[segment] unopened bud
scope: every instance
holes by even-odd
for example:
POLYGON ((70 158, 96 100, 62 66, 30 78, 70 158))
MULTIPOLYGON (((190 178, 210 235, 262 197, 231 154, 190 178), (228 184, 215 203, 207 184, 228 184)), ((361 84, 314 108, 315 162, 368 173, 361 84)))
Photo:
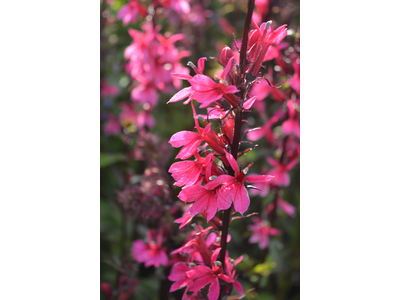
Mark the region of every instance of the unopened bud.
POLYGON ((214 264, 214 266, 218 267, 222 265, 223 264, 219 261, 215 261, 214 264))
POLYGON ((220 80, 219 83, 224 85, 227 86, 229 85, 227 81, 224 79, 222 80, 220 80))
POLYGON ((203 117, 199 115, 197 115, 196 118, 201 121, 204 122, 205 121, 204 117, 203 117))
POLYGON ((224 66, 226 66, 230 58, 233 57, 233 53, 230 47, 227 46, 223 48, 220 55, 221 61, 224 66))
POLYGON ((196 67, 190 60, 187 64, 189 66, 193 68, 197 68, 196 67))

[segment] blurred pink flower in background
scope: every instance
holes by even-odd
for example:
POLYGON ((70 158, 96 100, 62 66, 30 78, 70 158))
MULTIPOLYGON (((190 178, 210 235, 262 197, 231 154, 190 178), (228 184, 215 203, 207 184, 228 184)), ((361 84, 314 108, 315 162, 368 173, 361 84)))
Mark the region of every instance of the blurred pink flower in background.
POLYGON ((145 267, 153 266, 158 267, 161 265, 168 266, 168 259, 167 255, 165 251, 162 247, 162 231, 159 231, 156 237, 156 233, 155 230, 148 230, 147 237, 147 243, 143 242, 142 240, 138 240, 134 241, 131 249, 132 257, 139 262, 145 263, 145 267))
POLYGON ((278 186, 287 186, 290 184, 290 180, 289 171, 299 162, 298 159, 294 159, 288 163, 287 164, 281 163, 271 157, 267 157, 267 159, 268 163, 274 167, 273 169, 268 172, 268 176, 269 175, 275 176, 274 177, 271 182, 272 183, 278 186))
POLYGON ((268 223, 257 217, 253 217, 254 225, 248 225, 248 229, 254 232, 252 234, 250 237, 249 242, 252 243, 259 243, 259 245, 260 249, 264 249, 268 246, 269 242, 270 236, 272 236, 280 234, 280 230, 275 228, 271 228, 268 224, 268 223))
MULTIPOLYGON (((292 205, 290 204, 286 201, 280 198, 277 198, 277 206, 281 208, 286 214, 293 218, 295 218, 294 217, 296 213, 296 208, 292 205)), ((270 213, 274 208, 274 203, 270 203, 267 208, 267 212, 270 213)))

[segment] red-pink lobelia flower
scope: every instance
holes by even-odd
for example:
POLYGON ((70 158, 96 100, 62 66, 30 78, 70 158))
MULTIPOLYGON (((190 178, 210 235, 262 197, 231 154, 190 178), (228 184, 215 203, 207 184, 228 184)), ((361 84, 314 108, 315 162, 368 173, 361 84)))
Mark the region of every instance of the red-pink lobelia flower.
POLYGON ((162 247, 162 231, 159 231, 156 237, 156 233, 155 230, 149 230, 147 233, 147 243, 143 242, 142 240, 138 240, 134 241, 131 249, 132 257, 138 261, 145 263, 145 266, 148 267, 153 265, 158 268, 161 264, 165 266, 168 265, 168 259, 167 255, 165 251, 162 247))
POLYGON ((223 175, 219 176, 215 179, 209 183, 204 186, 204 188, 209 189, 215 189, 218 185, 223 184, 219 192, 219 196, 223 198, 230 203, 234 203, 234 209, 243 215, 243 213, 247 210, 250 203, 250 200, 245 186, 245 182, 264 183, 271 181, 273 178, 273 176, 267 175, 256 175, 245 177, 251 164, 244 169, 240 172, 236 161, 231 154, 225 151, 226 158, 231 166, 235 172, 235 177, 228 175, 223 175))
POLYGON ((254 232, 252 234, 250 237, 249 242, 252 243, 257 243, 258 241, 260 249, 264 249, 268 246, 269 242, 269 237, 272 236, 280 234, 280 230, 270 227, 267 222, 264 221, 257 217, 253 217, 254 225, 250 225, 249 224, 248 229, 254 232))
POLYGON ((290 179, 288 171, 289 171, 298 163, 298 159, 294 159, 288 163, 287 164, 281 163, 274 159, 270 157, 267 157, 267 159, 268 163, 272 165, 274 168, 268 172, 268 175, 274 176, 273 180, 270 182, 278 186, 288 186, 290 183, 290 179))
MULTIPOLYGON (((290 204, 286 201, 280 198, 277 198, 277 206, 281 208, 286 214, 293 218, 294 218, 296 212, 296 208, 292 205, 290 204)), ((274 208, 274 204, 273 202, 269 204, 267 208, 267 212, 270 213, 274 208)))
POLYGON ((294 102, 288 99, 287 104, 289 118, 282 124, 282 130, 285 135, 288 135, 292 133, 298 138, 300 138, 300 126, 299 122, 296 117, 296 113, 295 106, 294 102))
POLYGON ((186 272, 187 276, 194 281, 190 287, 190 291, 198 292, 198 291, 210 283, 208 294, 208 300, 217 300, 219 296, 220 292, 220 288, 219 279, 229 283, 237 282, 237 284, 233 284, 240 294, 243 290, 240 284, 230 276, 224 274, 222 268, 222 264, 216 260, 222 248, 217 248, 213 253, 211 257, 211 268, 207 266, 203 265, 199 265, 194 267, 189 271, 186 272))

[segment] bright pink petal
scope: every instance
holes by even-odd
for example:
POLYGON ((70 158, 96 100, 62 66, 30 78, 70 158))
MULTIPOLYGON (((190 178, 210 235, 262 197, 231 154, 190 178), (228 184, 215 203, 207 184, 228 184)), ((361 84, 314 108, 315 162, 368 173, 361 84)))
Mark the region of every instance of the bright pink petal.
POLYGON ((269 237, 267 236, 262 236, 261 240, 259 244, 260 249, 264 249, 268 246, 269 242, 269 237))
POLYGON ((188 88, 185 88, 176 93, 167 103, 167 104, 172 102, 176 102, 184 99, 188 97, 189 97, 192 92, 192 88, 190 87, 186 87, 188 88))
POLYGON ((257 96, 254 96, 246 100, 246 102, 244 102, 243 106, 244 108, 250 110, 253 105, 255 101, 257 98, 257 96))
POLYGON ((187 74, 181 73, 171 73, 170 75, 180 79, 187 80, 189 80, 193 78, 193 77, 187 74))
POLYGON ((271 157, 267 157, 267 159, 266 159, 269 164, 275 167, 279 166, 280 165, 278 161, 277 161, 271 157))
POLYGON ((236 196, 235 197, 233 200, 235 210, 242 214, 242 216, 244 212, 247 211, 250 201, 247 190, 246 189, 243 184, 237 184, 236 192, 236 196))
POLYGON ((230 85, 226 87, 225 86, 221 84, 220 87, 222 91, 226 94, 233 94, 238 92, 241 90, 238 90, 235 86, 231 85, 230 85))
POLYGON ((291 217, 293 218, 295 215, 296 208, 292 205, 282 199, 277 199, 277 205, 281 207, 283 211, 291 217))
POLYGON ((270 228, 268 233, 270 234, 268 235, 275 236, 273 235, 278 235, 280 234, 280 230, 275 228, 270 228))
POLYGON ((197 137, 199 138, 193 140, 187 144, 187 145, 182 148, 176 157, 176 158, 185 159, 189 158, 196 152, 198 147, 200 146, 203 141, 204 140, 200 137, 197 137))
POLYGON ((204 195, 208 193, 208 190, 205 190, 204 187, 199 184, 197 185, 193 185, 186 187, 179 193, 178 198, 186 203, 195 201, 204 195))
POLYGON ((212 275, 206 275, 202 277, 201 277, 194 281, 195 282, 191 285, 190 290, 191 291, 197 292, 198 291, 205 286, 215 280, 215 277, 212 275))
POLYGON ((286 165, 286 169, 289 170, 291 170, 299 161, 298 159, 294 159, 286 165))
POLYGON ((220 291, 220 287, 218 278, 215 278, 213 282, 211 284, 209 288, 208 297, 209 300, 218 300, 219 295, 220 291))
POLYGON ((198 92, 194 91, 192 94, 193 99, 197 100, 199 103, 203 103, 200 106, 200 108, 204 108, 209 106, 210 105, 214 102, 217 101, 223 97, 223 93, 216 89, 217 90, 206 91, 208 92, 198 92))
POLYGON ((211 256, 211 261, 212 263, 216 261, 220 252, 222 248, 216 248, 218 249, 214 250, 213 254, 211 256))
POLYGON ((197 74, 191 79, 189 81, 195 91, 200 92, 204 92, 212 90, 218 88, 218 84, 209 77, 205 75, 201 74, 197 74))
POLYGON ((187 281, 189 281, 185 278, 179 278, 181 279, 177 279, 177 281, 173 283, 170 289, 170 292, 173 292, 186 286, 187 285, 187 281))
POLYGON ((231 70, 234 57, 232 56, 229 60, 223 72, 220 77, 224 79, 225 79, 226 76, 230 70, 231 70))
POLYGON ((205 65, 205 61, 208 59, 205 57, 203 57, 199 59, 198 62, 198 69, 199 69, 201 73, 203 73, 205 65))
POLYGON ((238 281, 234 281, 233 284, 233 285, 239 294, 242 295, 243 293, 243 289, 241 285, 238 281))
POLYGON ((192 280, 211 274, 212 271, 213 270, 208 267, 203 265, 197 265, 190 270, 186 272, 186 275, 192 280))
POLYGON ((204 186, 205 189, 209 190, 213 190, 219 186, 220 185, 224 184, 228 184, 234 181, 235 179, 235 178, 229 175, 221 175, 219 176, 205 185, 204 186))
POLYGON ((216 197, 212 196, 210 196, 208 202, 207 209, 206 207, 207 219, 206 217, 208 224, 210 221, 215 215, 217 211, 217 205, 218 203, 216 197))
POLYGON ((245 179, 245 181, 251 182, 254 183, 267 183, 271 181, 274 177, 270 175, 255 175, 251 176, 247 176, 245 179))
POLYGON ((197 138, 200 136, 199 134, 194 132, 188 131, 182 131, 174 134, 169 141, 170 144, 174 147, 181 147, 188 144, 188 143, 197 138))
POLYGON ((235 172, 237 176, 239 173, 239 171, 237 163, 233 156, 225 150, 226 151, 224 151, 229 163, 235 172))

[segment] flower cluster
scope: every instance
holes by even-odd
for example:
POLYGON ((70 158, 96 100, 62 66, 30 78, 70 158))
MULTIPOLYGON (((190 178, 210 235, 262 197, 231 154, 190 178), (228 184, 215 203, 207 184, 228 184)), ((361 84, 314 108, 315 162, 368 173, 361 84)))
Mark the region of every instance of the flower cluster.
MULTIPOLYGON (((184 300, 188 291, 197 292, 201 290, 203 294, 208 291, 208 299, 218 299, 220 292, 220 284, 232 283, 239 293, 243 293, 240 284, 233 279, 231 262, 226 253, 227 231, 231 214, 238 212, 242 215, 247 211, 250 203, 248 188, 252 187, 250 183, 266 185, 277 176, 278 182, 286 179, 285 175, 290 165, 265 175, 257 175, 246 176, 252 164, 239 168, 238 158, 252 149, 241 150, 243 114, 251 111, 258 95, 249 95, 253 84, 262 81, 262 64, 265 60, 270 46, 279 44, 286 35, 286 24, 273 30, 269 21, 258 26, 253 22, 255 29, 248 33, 248 43, 243 45, 239 60, 227 45, 221 52, 220 59, 216 59, 224 68, 220 75, 215 75, 213 79, 204 74, 204 70, 206 58, 199 58, 197 66, 189 62, 195 74, 194 76, 184 73, 171 73, 175 78, 187 80, 190 86, 181 90, 172 97, 168 103, 184 100, 184 104, 191 103, 196 131, 183 131, 175 133, 168 142, 173 146, 181 149, 176 157, 183 160, 172 165, 169 171, 176 181, 175 185, 183 187, 178 197, 185 203, 192 203, 182 217, 175 222, 181 223, 180 228, 189 223, 196 214, 201 214, 216 230, 219 241, 216 247, 212 242, 213 238, 204 239, 204 231, 199 233, 182 247, 171 253, 186 252, 188 259, 187 263, 181 262, 174 265, 169 279, 175 282, 170 291, 186 287, 184 300), (215 220, 217 211, 223 211, 228 217, 221 226, 215 220), (201 108, 207 108, 207 114, 203 116, 197 114, 193 101, 199 102, 201 108), (186 160, 194 156, 196 160, 186 160), (193 261, 201 263, 193 266, 193 261)), ((254 228, 259 231, 251 240, 257 242, 260 238, 263 248, 268 244, 268 232, 273 235, 273 229, 268 230, 264 227, 254 228)))
POLYGON ((171 78, 170 72, 179 72, 188 73, 188 69, 181 65, 180 59, 190 55, 190 51, 179 51, 174 44, 178 41, 184 38, 184 34, 167 35, 163 35, 159 32, 161 28, 160 26, 154 27, 151 22, 145 22, 142 26, 143 32, 133 29, 127 30, 133 39, 132 44, 125 49, 125 57, 128 61, 126 68, 127 73, 137 82, 137 86, 131 91, 131 97, 133 101, 152 106, 156 105, 158 101, 158 92, 169 93, 181 87, 181 80, 171 78))
POLYGON ((169 276, 169 280, 175 281, 170 290, 171 292, 186 287, 182 300, 191 299, 188 297, 195 297, 192 299, 200 299, 196 296, 204 287, 208 286, 208 300, 217 300, 220 294, 220 280, 224 290, 230 290, 232 285, 242 295, 243 289, 241 285, 236 279, 236 275, 235 266, 242 260, 242 256, 235 260, 230 259, 228 256, 225 256, 225 269, 223 269, 222 264, 217 258, 221 250, 220 244, 220 240, 214 232, 209 233, 210 227, 204 230, 198 225, 199 232, 194 231, 188 241, 182 247, 175 250, 170 254, 180 254, 188 257, 188 262, 179 262, 174 265, 169 276), (194 293, 190 296, 187 294, 189 291, 194 293))

